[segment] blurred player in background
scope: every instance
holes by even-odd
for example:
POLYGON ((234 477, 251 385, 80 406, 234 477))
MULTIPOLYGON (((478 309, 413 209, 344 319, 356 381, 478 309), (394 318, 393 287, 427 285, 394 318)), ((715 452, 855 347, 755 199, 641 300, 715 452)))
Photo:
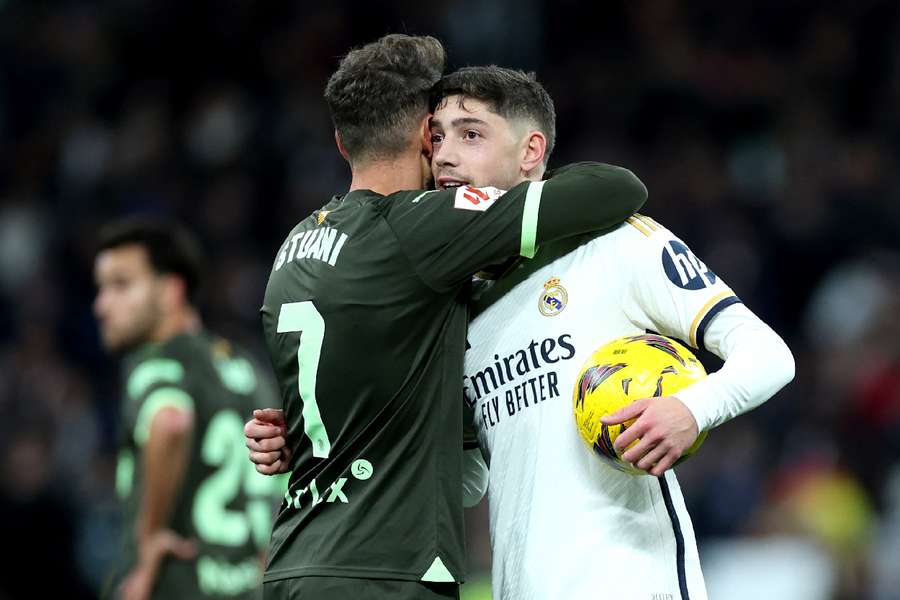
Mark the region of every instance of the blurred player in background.
MULTIPOLYGON (((468 292, 473 272, 517 255, 531 256, 537 243, 618 225, 644 202, 647 190, 631 172, 617 167, 585 163, 565 167, 545 182, 508 186, 509 192, 465 186, 463 181, 441 181, 442 190, 422 191, 429 177, 429 94, 444 69, 444 50, 435 38, 391 35, 347 54, 329 81, 325 94, 334 122, 338 147, 352 168, 351 188, 293 227, 279 251, 267 286, 262 313, 264 333, 281 388, 292 474, 288 494, 276 521, 265 578, 266 598, 454 598, 464 577, 462 383, 468 292)), ((545 136, 537 135, 522 139, 508 163, 524 174, 543 173, 545 136)))
MULTIPOLYGON (((605 237, 592 234, 544 245, 536 255, 479 294, 469 332, 465 366, 466 402, 474 411, 479 442, 492 471, 489 485, 494 597, 499 600, 595 598, 598 594, 629 598, 706 598, 691 522, 671 465, 693 444, 698 434, 762 403, 793 378, 793 357, 779 336, 747 309, 725 283, 702 264, 678 238, 650 218, 636 216, 605 237), (680 338, 726 359, 723 369, 674 396, 637 401, 610 419, 610 424, 638 419, 616 443, 618 449, 642 438, 624 457, 656 477, 626 475, 591 454, 581 442, 574 423, 570 399, 580 365, 598 347, 611 339, 650 330, 680 338)), ((493 66, 462 69, 442 79, 431 125, 434 179, 476 185, 514 186, 524 178, 540 179, 543 170, 517 173, 514 152, 522 138, 537 132, 547 139, 545 159, 555 137, 553 101, 539 83, 523 73, 493 66)), ((266 454, 264 463, 278 461, 276 454, 266 454)))
POLYGON ((277 402, 273 387, 244 352, 228 341, 204 330, 195 303, 202 267, 199 245, 186 231, 173 223, 133 217, 104 228, 94 264, 98 290, 94 306, 106 350, 124 356, 124 382, 121 411, 121 445, 116 485, 125 510, 125 549, 117 578, 123 578, 117 592, 123 600, 190 598, 248 598, 259 597, 262 566, 261 558, 270 535, 274 498, 279 496, 278 481, 259 475, 246 461, 241 434, 243 423, 254 408, 277 402))

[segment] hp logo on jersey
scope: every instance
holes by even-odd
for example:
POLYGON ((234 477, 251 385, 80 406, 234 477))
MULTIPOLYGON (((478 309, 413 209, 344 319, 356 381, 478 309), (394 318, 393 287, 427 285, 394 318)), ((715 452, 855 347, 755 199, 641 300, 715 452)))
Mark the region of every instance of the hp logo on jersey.
POLYGON ((700 260, 692 252, 686 245, 677 240, 671 240, 664 248, 662 254, 662 262, 666 275, 671 282, 682 289, 693 290, 699 290, 714 285, 717 279, 716 275, 700 260))

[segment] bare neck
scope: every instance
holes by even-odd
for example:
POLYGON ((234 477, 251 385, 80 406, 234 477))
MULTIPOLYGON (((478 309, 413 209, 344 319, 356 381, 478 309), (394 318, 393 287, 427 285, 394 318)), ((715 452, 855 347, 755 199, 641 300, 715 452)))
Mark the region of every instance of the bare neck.
POLYGON ((402 190, 415 190, 423 187, 423 174, 422 159, 418 152, 409 152, 389 160, 374 160, 358 164, 352 168, 352 179, 349 192, 360 189, 368 189, 382 195, 387 195, 402 190))
POLYGON ((192 308, 184 308, 164 317, 157 326, 153 332, 152 336, 152 341, 158 343, 163 342, 181 334, 198 332, 202 327, 202 322, 197 312, 192 308))

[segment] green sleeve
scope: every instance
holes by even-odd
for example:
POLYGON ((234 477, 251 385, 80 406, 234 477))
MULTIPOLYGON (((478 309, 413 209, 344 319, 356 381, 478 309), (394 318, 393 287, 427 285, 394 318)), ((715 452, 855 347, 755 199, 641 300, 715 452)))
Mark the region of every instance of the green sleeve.
POLYGON ((492 188, 466 188, 422 193, 404 192, 388 196, 386 219, 416 272, 427 285, 439 291, 449 290, 465 282, 477 271, 515 256, 532 257, 541 243, 565 237, 607 229, 620 223, 642 206, 648 192, 637 177, 627 169, 598 163, 576 163, 557 170, 550 179, 539 182, 522 182, 506 192, 492 188))
POLYGON ((526 206, 523 228, 521 255, 532 258, 537 246, 546 242, 590 232, 606 230, 621 224, 644 204, 647 198, 647 190, 643 183, 628 169, 606 164, 583 162, 565 166, 553 172, 548 180, 544 180, 540 197, 533 203, 539 203, 538 207, 526 206), (532 235, 536 241, 534 246, 526 246, 532 235))
POLYGON ((143 447, 149 439, 152 423, 159 411, 165 408, 173 408, 187 412, 194 412, 194 399, 184 390, 177 387, 159 387, 147 395, 141 403, 137 415, 133 434, 135 442, 139 447, 143 447))
POLYGON ((186 386, 186 372, 181 362, 173 358, 161 356, 152 356, 139 362, 130 370, 126 382, 127 399, 123 409, 124 422, 136 445, 141 447, 147 442, 153 420, 161 409, 171 407, 190 412, 194 410, 194 401, 186 386))

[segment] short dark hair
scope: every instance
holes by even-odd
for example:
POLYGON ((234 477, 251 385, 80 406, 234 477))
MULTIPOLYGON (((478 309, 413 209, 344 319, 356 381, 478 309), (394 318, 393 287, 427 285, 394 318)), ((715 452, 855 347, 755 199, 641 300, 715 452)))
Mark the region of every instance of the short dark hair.
POLYGON ((429 36, 411 36, 403 34, 390 34, 360 48, 353 50, 342 59, 337 70, 330 78, 326 86, 324 95, 332 116, 333 123, 351 160, 395 157, 405 149, 413 127, 427 114, 430 90, 443 73, 446 59, 445 49, 438 40, 429 36))
POLYGON ((485 102, 491 111, 506 119, 530 119, 547 138, 547 146, 545 156, 545 164, 555 145, 556 129, 556 115, 553 101, 546 89, 537 81, 535 73, 489 65, 485 66, 465 67, 443 77, 434 87, 430 104, 430 108, 433 112, 447 97, 455 95, 472 98, 485 102))
POLYGON ((185 228, 177 222, 162 217, 139 215, 124 218, 101 227, 96 253, 132 244, 141 246, 146 250, 151 266, 156 273, 163 274, 173 274, 183 279, 187 290, 188 302, 196 305, 204 264, 203 252, 197 239, 185 228))

